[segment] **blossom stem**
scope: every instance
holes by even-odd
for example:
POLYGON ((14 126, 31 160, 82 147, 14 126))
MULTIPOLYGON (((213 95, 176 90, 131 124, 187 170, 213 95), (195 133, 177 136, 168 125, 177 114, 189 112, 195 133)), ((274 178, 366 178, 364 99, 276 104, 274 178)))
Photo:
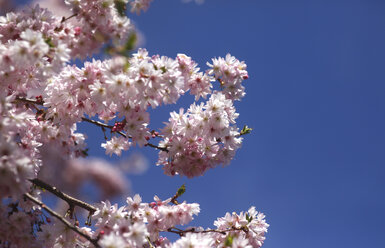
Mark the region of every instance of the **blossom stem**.
POLYGON ((94 239, 85 233, 82 232, 77 226, 73 225, 67 220, 59 214, 47 206, 42 202, 35 198, 30 194, 29 193, 25 193, 24 196, 29 200, 38 205, 43 209, 48 212, 51 216, 53 216, 63 223, 64 225, 92 243, 95 247, 99 248, 102 247, 98 244, 97 239, 94 239))

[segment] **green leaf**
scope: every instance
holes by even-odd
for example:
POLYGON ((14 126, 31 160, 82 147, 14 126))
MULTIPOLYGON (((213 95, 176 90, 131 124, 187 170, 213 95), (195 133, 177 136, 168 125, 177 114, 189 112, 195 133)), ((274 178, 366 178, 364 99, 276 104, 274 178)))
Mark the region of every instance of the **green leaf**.
POLYGON ((112 55, 118 54, 123 56, 128 57, 130 56, 130 52, 133 51, 136 45, 137 41, 137 36, 135 32, 129 36, 127 40, 123 45, 119 46, 117 46, 107 45, 104 50, 107 54, 112 55))
POLYGON ((246 219, 248 222, 249 224, 253 219, 253 217, 249 216, 247 212, 246 214, 246 219))
POLYGON ((88 152, 89 150, 87 147, 85 150, 81 150, 81 152, 84 157, 88 157, 89 156, 88 152))
POLYGON ((130 64, 128 60, 127 60, 125 64, 124 65, 123 71, 126 72, 127 72, 130 66, 130 64))
POLYGON ((110 55, 114 55, 112 54, 116 53, 116 49, 113 47, 109 45, 108 45, 104 48, 104 52, 110 55))
POLYGON ((124 46, 124 51, 122 52, 128 52, 133 50, 134 49, 137 42, 137 35, 136 33, 132 33, 128 39, 125 45, 124 46))
POLYGON ((233 237, 229 235, 229 236, 226 237, 225 244, 226 247, 231 247, 233 242, 233 237))
POLYGON ((48 45, 51 49, 52 48, 55 47, 54 42, 53 44, 52 39, 53 38, 49 37, 45 39, 45 41, 48 45))
POLYGON ((107 1, 103 1, 101 5, 103 9, 104 8, 108 8, 109 6, 109 2, 107 1))
POLYGON ((178 189, 177 193, 178 197, 184 194, 186 190, 185 184, 184 184, 178 189))
POLYGON ((241 131, 240 134, 241 135, 243 135, 251 133, 252 129, 253 128, 249 128, 246 124, 241 131))
POLYGON ((125 2, 122 0, 114 0, 115 7, 117 11, 120 16, 125 16, 126 6, 125 2))

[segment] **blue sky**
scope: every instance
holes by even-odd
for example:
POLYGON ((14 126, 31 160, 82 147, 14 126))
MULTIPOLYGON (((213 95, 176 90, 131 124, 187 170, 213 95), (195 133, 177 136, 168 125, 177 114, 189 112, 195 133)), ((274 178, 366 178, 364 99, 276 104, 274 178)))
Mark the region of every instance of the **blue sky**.
MULTIPOLYGON (((250 78, 245 83, 247 96, 235 105, 240 115, 238 122, 239 128, 246 124, 255 130, 245 138, 244 143, 234 160, 228 167, 211 170, 203 177, 192 179, 165 176, 160 168, 155 166, 157 152, 149 148, 141 149, 150 160, 151 168, 145 175, 131 177, 135 192, 141 194, 145 201, 150 201, 155 193, 163 199, 172 196, 181 184, 186 183, 187 191, 182 200, 201 203, 201 213, 193 224, 211 227, 214 220, 229 211, 243 211, 252 206, 265 213, 270 226, 264 248, 289 247, 302 248, 383 247, 385 240, 385 73, 385 1, 373 0, 207 0, 203 5, 183 4, 179 0, 167 1, 155 0, 148 12, 133 18, 146 40, 144 45, 150 53, 175 57, 177 53, 185 53, 197 61, 202 69, 206 69, 205 63, 212 58, 230 53, 247 63, 250 78)), ((151 128, 161 127, 160 123, 168 119, 168 112, 192 103, 192 97, 186 97, 176 106, 167 106, 153 112, 151 128)), ((89 143, 92 156, 102 156, 103 150, 99 147, 102 136, 99 128, 89 127, 89 143)))
MULTIPOLYGON (((178 1, 155 1, 148 12, 134 19, 146 38, 145 46, 150 52, 174 57, 178 53, 185 53, 191 56, 204 68, 210 58, 230 53, 248 64, 250 79, 245 82, 247 96, 236 105, 240 116, 238 122, 240 127, 246 124, 254 128, 253 134, 246 136, 243 146, 230 166, 212 170, 202 177, 193 180, 165 177, 159 168, 152 168, 146 175, 133 178, 134 189, 149 198, 156 193, 166 198, 180 183, 187 183, 186 200, 200 202, 202 211, 197 220, 198 225, 209 226, 215 218, 224 215, 226 211, 242 211, 253 205, 266 214, 270 228, 264 248, 287 247, 337 248, 344 247, 382 247, 385 242, 385 83, 385 2, 373 0, 364 1, 352 0, 315 1, 303 0, 288 1, 284 0, 207 0, 204 5, 182 4, 178 1)), ((167 113, 156 113, 160 120, 167 120, 167 113)), ((179 109, 174 106, 166 109, 179 109)), ((152 121, 158 121, 157 115, 152 121)), ((150 158, 155 161, 156 156, 150 158)))

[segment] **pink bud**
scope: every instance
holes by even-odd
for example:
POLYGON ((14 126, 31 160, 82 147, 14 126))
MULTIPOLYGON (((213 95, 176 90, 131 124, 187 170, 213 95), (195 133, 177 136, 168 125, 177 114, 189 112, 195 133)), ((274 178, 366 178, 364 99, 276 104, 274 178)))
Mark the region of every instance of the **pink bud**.
POLYGON ((158 205, 157 204, 156 202, 152 202, 148 205, 152 208, 154 208, 158 205))
POLYGON ((76 27, 74 28, 75 34, 76 36, 80 35, 81 31, 81 27, 76 27))
POLYGON ((43 102, 43 98, 41 95, 39 96, 34 97, 36 98, 36 102, 38 103, 42 103, 43 102))

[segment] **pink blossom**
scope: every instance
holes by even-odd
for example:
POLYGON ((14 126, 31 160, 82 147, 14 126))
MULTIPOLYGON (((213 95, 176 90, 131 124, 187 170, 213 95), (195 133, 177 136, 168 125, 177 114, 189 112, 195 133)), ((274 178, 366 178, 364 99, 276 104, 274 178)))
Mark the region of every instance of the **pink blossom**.
POLYGON ((152 0, 131 0, 130 2, 131 8, 131 12, 135 12, 139 15, 141 11, 146 11, 149 7, 150 4, 152 0))
POLYGON ((122 137, 115 137, 115 136, 105 143, 101 144, 102 147, 106 149, 106 154, 109 155, 115 154, 119 156, 121 155, 122 150, 128 150, 128 149, 130 146, 130 142, 126 141, 128 140, 122 137))

